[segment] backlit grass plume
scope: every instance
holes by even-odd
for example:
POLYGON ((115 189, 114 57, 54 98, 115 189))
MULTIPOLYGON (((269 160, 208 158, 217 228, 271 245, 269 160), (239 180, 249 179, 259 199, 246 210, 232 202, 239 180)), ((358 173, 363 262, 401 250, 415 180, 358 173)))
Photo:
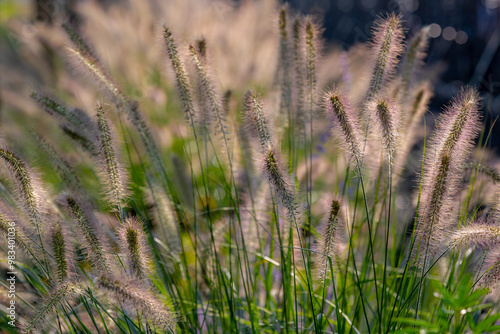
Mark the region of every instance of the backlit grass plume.
POLYGON ((107 272, 111 270, 110 264, 101 238, 98 233, 98 225, 96 219, 93 214, 82 201, 71 195, 67 195, 61 200, 63 204, 67 209, 76 223, 75 230, 76 235, 84 242, 83 246, 87 253, 86 254, 94 269, 98 271, 107 272))
MULTIPOLYGON (((225 116, 222 104, 222 100, 217 92, 212 79, 209 75, 206 62, 206 55, 204 56, 191 45, 189 50, 196 68, 196 70, 201 82, 201 93, 203 96, 209 109, 209 113, 208 117, 214 119, 217 125, 216 132, 222 134, 227 144, 226 136, 228 131, 227 129, 225 116)), ((206 45, 204 44, 203 52, 205 52, 206 45)))
POLYGON ((36 184, 34 183, 32 174, 24 161, 19 158, 15 153, 4 148, 0 148, 0 157, 5 163, 16 184, 18 192, 18 197, 31 221, 36 228, 40 231, 41 217, 40 207, 39 189, 36 188, 36 184))
POLYGON ((334 127, 337 131, 340 144, 349 160, 353 160, 356 165, 360 165, 362 160, 362 145, 356 116, 350 107, 346 97, 338 90, 325 93, 324 102, 327 114, 333 120, 334 127))
POLYGON ((50 233, 50 242, 53 254, 55 264, 57 268, 57 278, 59 283, 62 283, 68 276, 68 267, 69 269, 67 244, 65 234, 63 230, 61 222, 56 222, 51 226, 50 233))
POLYGON ((99 279, 98 284, 106 293, 110 294, 113 299, 118 302, 126 305, 133 310, 140 311, 142 316, 151 321, 155 327, 169 333, 176 333, 176 316, 165 303, 155 297, 152 293, 145 289, 138 287, 133 281, 129 282, 103 276, 99 279))
POLYGON ((462 249, 466 249, 477 246, 485 248, 491 248, 500 244, 500 226, 491 222, 484 222, 480 221, 478 222, 474 222, 462 227, 452 234, 450 241, 449 240, 451 247, 462 249))
POLYGON ((194 123, 195 112, 193 98, 192 89, 188 80, 187 72, 181 59, 175 41, 169 28, 165 27, 164 28, 163 36, 167 52, 169 58, 175 75, 177 87, 184 112, 185 112, 186 118, 193 127, 194 123))
POLYGON ((453 201, 457 193, 457 182, 462 178, 464 162, 468 159, 473 145, 473 141, 478 135, 480 127, 479 100, 476 91, 467 87, 453 100, 439 119, 436 131, 431 141, 431 152, 425 157, 425 161, 422 190, 422 199, 418 213, 418 222, 415 235, 416 245, 414 251, 418 250, 420 258, 425 264, 429 250, 435 254, 441 240, 445 235, 450 226, 450 211, 454 209, 453 201))
POLYGON ((402 87, 401 98, 403 103, 405 103, 410 91, 410 87, 413 87, 415 83, 415 77, 422 67, 424 63, 423 59, 425 58, 428 46, 429 34, 429 25, 420 29, 411 39, 408 43, 408 45, 402 64, 401 74, 402 78, 402 87))
POLYGON ((60 305, 65 305, 69 300, 75 299, 83 293, 82 289, 78 285, 70 283, 64 283, 53 290, 42 302, 41 306, 37 308, 35 313, 29 320, 28 324, 20 329, 22 333, 32 333, 35 329, 42 330, 46 324, 57 320, 54 320, 54 313, 60 305))
POLYGON ((326 279, 331 277, 331 270, 330 263, 333 268, 337 268, 337 262, 340 257, 340 245, 344 240, 344 224, 343 213, 341 209, 342 203, 338 198, 333 198, 331 201, 329 210, 322 224, 322 229, 320 232, 320 237, 317 248, 318 254, 315 254, 316 258, 316 274, 319 280, 322 282, 326 279))
POLYGON ((398 139, 398 129, 397 127, 399 123, 400 113, 399 107, 391 99, 385 98, 379 98, 373 104, 374 117, 372 117, 376 122, 377 126, 377 130, 381 135, 383 145, 390 164, 393 164, 394 160, 394 156, 397 151, 398 139))
POLYGON ((155 164, 158 171, 162 171, 162 162, 158 155, 158 151, 154 139, 151 134, 149 128, 138 107, 138 103, 128 98, 119 88, 110 77, 88 45, 84 41, 82 37, 73 29, 68 25, 64 26, 76 48, 68 48, 69 53, 80 62, 87 71, 84 71, 96 79, 97 83, 103 87, 110 97, 116 104, 119 111, 124 111, 130 121, 136 128, 141 138, 143 143, 155 164))
POLYGON ((97 110, 97 124, 99 132, 98 136, 100 147, 101 158, 103 167, 103 180, 107 185, 108 190, 107 191, 108 202, 119 209, 120 209, 124 203, 126 195, 126 175, 119 161, 118 154, 117 145, 115 144, 111 128, 102 106, 98 103, 97 110))
POLYGON ((151 263, 149 246, 147 242, 147 238, 143 230, 143 225, 138 218, 132 217, 126 219, 122 227, 120 228, 119 235, 122 247, 126 254, 128 261, 130 271, 133 277, 140 282, 147 282, 151 269, 151 263))
POLYGON ((386 17, 379 17, 375 23, 374 32, 372 42, 372 49, 375 56, 375 63, 370 83, 370 87, 368 95, 369 100, 381 91, 396 72, 396 66, 399 61, 399 57, 403 51, 403 30, 401 18, 395 14, 390 14, 386 17))

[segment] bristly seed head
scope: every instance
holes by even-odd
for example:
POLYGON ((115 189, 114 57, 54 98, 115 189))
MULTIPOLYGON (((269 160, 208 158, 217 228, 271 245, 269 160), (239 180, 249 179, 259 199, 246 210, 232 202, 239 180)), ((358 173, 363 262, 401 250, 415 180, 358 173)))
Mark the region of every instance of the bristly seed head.
POLYGON ((362 160, 361 143, 359 135, 358 125, 355 117, 350 110, 345 98, 344 98, 339 91, 332 91, 325 94, 325 103, 326 109, 333 118, 334 126, 337 127, 342 138, 341 143, 348 160, 353 160, 359 166, 362 160))
POLYGON ((57 222, 51 227, 50 236, 52 249, 57 269, 57 274, 58 282, 61 283, 68 277, 68 267, 66 243, 64 234, 61 222, 57 222))
POLYGON ((268 122, 265 116, 263 108, 258 96, 256 92, 251 90, 246 93, 245 98, 245 114, 246 122, 249 126, 250 130, 257 136, 260 142, 261 150, 264 152, 268 150, 272 147, 271 140, 271 135, 268 122))
POLYGON ((375 57, 375 65, 370 84, 370 90, 368 94, 368 100, 376 96, 391 78, 395 72, 396 65, 399 61, 398 57, 399 57, 403 50, 403 38, 404 36, 401 18, 395 14, 391 14, 384 18, 379 18, 375 24, 372 46, 375 57))
POLYGON ((334 268, 339 258, 338 248, 339 243, 342 239, 341 235, 343 232, 343 223, 341 212, 341 201, 337 198, 333 198, 330 205, 330 209, 326 218, 322 225, 321 237, 318 241, 318 245, 317 250, 322 254, 317 254, 316 265, 317 266, 316 271, 319 279, 322 283, 331 276, 330 259, 334 268))
POLYGON ((123 170, 120 165, 117 155, 118 150, 116 149, 109 123, 105 116, 104 110, 100 104, 97 105, 97 122, 99 133, 98 139, 100 146, 100 152, 103 168, 103 179, 108 188, 107 197, 108 201, 119 210, 123 204, 125 200, 126 177, 123 170))
POLYGON ((128 217, 119 232, 120 240, 123 248, 126 252, 127 257, 132 275, 140 282, 146 283, 151 271, 150 251, 146 236, 143 230, 143 225, 140 220, 134 217, 128 217))

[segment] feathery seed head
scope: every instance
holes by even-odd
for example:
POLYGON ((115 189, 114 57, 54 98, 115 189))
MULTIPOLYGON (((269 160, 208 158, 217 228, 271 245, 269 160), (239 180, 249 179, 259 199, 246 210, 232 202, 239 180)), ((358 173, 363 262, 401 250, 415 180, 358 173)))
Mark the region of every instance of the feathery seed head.
POLYGON ((399 60, 398 58, 403 50, 403 43, 404 33, 401 18, 397 15, 393 13, 384 18, 380 17, 375 23, 373 39, 372 44, 372 48, 375 55, 375 65, 370 84, 370 90, 368 96, 368 101, 372 98, 381 91, 381 90, 392 77, 394 73, 399 60))
POLYGON ((103 276, 99 279, 98 283, 100 287, 108 292, 117 302, 125 304, 129 308, 134 311, 140 311, 144 317, 151 321, 154 325, 158 326, 169 333, 176 333, 176 316, 164 302, 156 298, 151 292, 144 288, 138 286, 134 281, 126 282, 109 277, 103 276))
POLYGON ((375 117, 387 154, 389 157, 389 163, 393 163, 394 155, 396 149, 397 141, 397 125, 399 120, 398 113, 398 109, 395 105, 390 103, 387 99, 381 98, 376 101, 375 112, 375 117))
POLYGON ((206 52, 206 43, 204 42, 202 47, 203 51, 202 52, 198 51, 191 45, 189 48, 190 53, 194 62, 196 70, 200 80, 201 101, 200 109, 205 105, 209 112, 207 119, 208 123, 212 117, 215 120, 219 131, 224 137, 227 133, 227 129, 225 116, 221 99, 209 74, 209 70, 207 65, 206 52))
POLYGON ((429 26, 425 26, 410 40, 403 62, 401 71, 402 77, 403 90, 402 95, 402 102, 405 102, 409 92, 409 90, 416 78, 414 78, 424 63, 423 59, 425 58, 428 45, 429 35, 428 37, 429 26))
POLYGON ((280 37, 284 40, 288 39, 287 38, 287 9, 285 6, 280 9, 279 18, 279 25, 280 37))
POLYGON ((339 90, 332 91, 325 94, 325 104, 328 114, 332 116, 334 125, 339 130, 337 131, 341 137, 340 141, 345 154, 349 160, 353 159, 356 164, 360 164, 362 159, 361 148, 361 142, 359 134, 358 125, 355 117, 350 109, 346 99, 339 90))
POLYGON ((26 165, 17 155, 10 151, 0 147, 0 156, 5 162, 17 186, 19 198, 31 221, 38 228, 39 224, 41 223, 39 203, 39 196, 37 192, 41 190, 36 188, 33 176, 26 165))
POLYGON ((105 249, 100 237, 95 216, 86 206, 82 201, 70 195, 68 195, 63 197, 63 204, 74 219, 77 225, 77 234, 86 241, 85 249, 90 262, 94 269, 106 272, 111 270, 105 249))
POLYGON ((457 97, 453 98, 450 104, 445 110, 444 114, 441 118, 438 127, 438 132, 443 139, 437 145, 438 152, 450 151, 463 152, 464 155, 468 155, 473 144, 473 140, 478 136, 481 127, 479 108, 479 96, 476 90, 470 87, 466 87, 461 90, 457 97), (457 146, 461 149, 454 150, 457 146))
POLYGON ((480 281, 480 286, 487 287, 492 289, 497 288, 500 280, 500 249, 497 248, 493 251, 489 252, 484 262, 483 269, 486 270, 480 281))
POLYGON ((120 228, 119 235, 122 246, 126 251, 129 267, 134 277, 141 282, 146 283, 150 273, 151 269, 150 253, 149 246, 147 242, 147 238, 143 230, 143 224, 138 218, 132 217, 128 217, 125 222, 124 225, 120 228))
POLYGON ((62 283, 68 276, 67 246, 61 222, 56 222, 51 226, 50 235, 50 239, 55 262, 57 269, 57 274, 58 282, 62 283))
POLYGON ((260 142, 261 150, 264 152, 268 150, 272 147, 272 139, 267 118, 266 118, 263 107, 257 94, 255 91, 251 90, 246 93, 245 98, 245 116, 246 122, 249 127, 250 131, 258 138, 260 142))
POLYGON ((412 252, 412 257, 416 259, 417 265, 427 267, 431 261, 430 257, 434 255, 439 247, 439 242, 437 242, 443 229, 445 228, 449 218, 448 214, 451 198, 454 193, 453 184, 453 171, 450 172, 451 167, 451 159, 450 154, 446 153, 441 156, 437 168, 437 170, 433 176, 425 175, 425 179, 422 191, 422 198, 418 214, 419 218, 415 234, 415 245, 412 252))
POLYGON ((118 151, 115 144, 110 126, 103 110, 102 106, 98 103, 97 110, 97 123, 99 132, 98 137, 100 148, 100 155, 102 163, 103 177, 107 186, 107 198, 110 204, 120 209, 125 200, 126 180, 127 178, 122 167, 118 159, 118 151))
POLYGON ((467 250, 466 249, 477 246, 485 248, 491 248, 500 245, 500 225, 492 222, 476 221, 465 226, 459 229, 452 234, 449 241, 450 247, 467 250))
POLYGON ((322 282, 331 276, 330 259, 331 259, 333 268, 339 259, 339 253, 338 248, 339 244, 342 240, 342 235, 344 232, 344 224, 341 212, 341 201, 335 197, 331 199, 329 211, 322 224, 321 229, 321 236, 318 242, 317 251, 323 254, 316 254, 316 271, 320 282, 322 282))
POLYGON ((76 131, 69 127, 64 125, 60 126, 64 133, 74 141, 80 145, 83 149, 91 155, 93 156, 97 156, 98 154, 97 148, 94 142, 78 131, 76 131))
POLYGON ((41 330, 46 322, 52 320, 51 314, 55 313, 55 311, 60 304, 76 298, 83 294, 82 288, 78 285, 70 283, 65 283, 56 287, 43 301, 40 307, 36 310, 35 314, 31 317, 29 323, 21 329, 25 333, 29 333, 36 329, 41 330))
POLYGON ((187 73, 184 66, 182 62, 175 42, 171 32, 169 28, 165 26, 164 29, 164 37, 167 53, 171 63, 175 75, 177 87, 178 89, 183 109, 186 115, 186 119, 191 122, 192 126, 194 123, 194 117, 195 113, 194 108, 194 104, 192 98, 192 94, 191 87, 189 83, 187 73))

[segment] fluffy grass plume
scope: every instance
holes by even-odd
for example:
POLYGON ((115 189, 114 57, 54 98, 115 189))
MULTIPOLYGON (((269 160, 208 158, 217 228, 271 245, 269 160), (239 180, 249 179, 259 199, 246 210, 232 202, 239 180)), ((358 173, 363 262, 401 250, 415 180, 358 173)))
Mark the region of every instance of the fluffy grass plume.
POLYGON ((127 178, 119 160, 117 146, 115 143, 110 125, 103 108, 99 103, 97 109, 97 124, 99 132, 98 136, 99 140, 101 157, 103 168, 103 180, 107 185, 107 196, 108 202, 119 209, 121 208, 127 195, 126 192, 126 182, 127 178))
POLYGON ((35 330, 42 330, 47 323, 54 321, 54 314, 60 305, 66 303, 70 300, 74 299, 81 295, 83 292, 78 285, 70 283, 65 283, 52 290, 48 296, 43 299, 41 306, 36 309, 35 313, 31 316, 27 325, 21 328, 21 333, 31 333, 35 330))
POLYGON ((333 268, 336 268, 340 256, 340 245, 344 240, 343 232, 345 232, 344 227, 345 222, 342 216, 343 214, 341 209, 342 203, 338 198, 335 197, 330 200, 330 207, 328 213, 323 222, 321 227, 320 238, 318 241, 317 250, 321 253, 316 254, 316 274, 320 282, 324 282, 326 279, 331 277, 331 271, 330 262, 333 268))
POLYGON ((68 267, 69 269, 67 244, 65 234, 63 230, 61 222, 56 222, 51 226, 50 233, 50 243, 52 250, 56 267, 57 277, 59 283, 62 283, 68 276, 68 267))
POLYGON ((109 294, 110 294, 113 299, 120 303, 126 304, 130 308, 141 312, 142 316, 151 321, 155 327, 164 331, 167 333, 176 333, 176 315, 170 310, 169 306, 157 298, 152 293, 145 289, 139 287, 133 282, 129 282, 103 276, 98 280, 98 285, 109 294))
POLYGON ((358 166, 362 160, 361 138, 360 137, 357 119, 349 105, 347 99, 340 90, 337 90, 326 93, 324 98, 325 100, 325 104, 328 115, 332 118, 334 126, 338 130, 339 136, 339 141, 341 146, 349 160, 353 160, 358 166))
POLYGON ((83 245, 87 253, 87 255, 94 269, 98 271, 109 272, 111 269, 103 243, 97 231, 98 226, 95 217, 88 207, 82 201, 71 195, 67 195, 61 200, 76 223, 76 234, 81 240, 85 242, 83 245))
POLYGON ((429 251, 435 254, 441 241, 445 236, 450 227, 450 211, 454 209, 454 199, 457 194, 457 183, 463 175, 463 163, 468 159, 473 145, 473 141, 478 135, 480 127, 479 101, 476 91, 470 88, 463 89, 446 109, 444 114, 440 116, 435 134, 432 139, 431 153, 425 159, 422 192, 422 199, 418 213, 418 222, 415 233, 417 242, 415 250, 419 252, 419 263, 426 263, 429 251))
POLYGON ((122 248, 125 252, 127 257, 130 271, 133 277, 140 282, 146 283, 151 273, 151 257, 146 235, 143 230, 143 225, 139 219, 134 217, 128 217, 120 228, 119 235, 122 248))
POLYGON ((403 51, 403 43, 404 33, 401 19, 398 15, 393 13, 386 16, 378 18, 375 24, 372 42, 372 51, 375 56, 375 63, 370 83, 370 87, 368 95, 369 100, 378 94, 381 90, 393 76, 396 71, 396 67, 399 61, 399 57, 403 51))

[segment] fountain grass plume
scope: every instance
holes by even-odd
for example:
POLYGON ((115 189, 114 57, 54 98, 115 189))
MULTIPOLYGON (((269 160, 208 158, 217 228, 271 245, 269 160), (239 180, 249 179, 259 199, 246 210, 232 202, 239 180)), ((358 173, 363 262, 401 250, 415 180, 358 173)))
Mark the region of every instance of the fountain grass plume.
POLYGON ((150 201, 152 209, 151 214, 154 222, 159 225, 162 231, 163 240, 171 253, 178 256, 182 249, 180 242, 178 229, 179 229, 177 217, 173 203, 164 190, 157 186, 153 186, 150 201))
POLYGON ((54 165, 60 176, 67 184, 72 190, 82 190, 82 185, 72 166, 57 152, 56 152, 55 148, 51 145, 39 134, 33 130, 31 132, 37 144, 42 150, 46 152, 52 164, 54 165))
MULTIPOLYGON (((304 117, 305 83, 305 73, 303 42, 303 20, 299 18, 294 19, 293 32, 294 70, 294 95, 293 93, 294 100, 295 112, 297 124, 301 124, 305 121, 304 117)), ((302 130, 303 126, 300 127, 302 130)))
POLYGON ((266 152, 268 150, 272 147, 272 138, 271 133, 269 127, 269 123, 266 116, 261 102, 257 94, 254 90, 251 90, 246 93, 244 100, 245 102, 245 123, 251 134, 259 139, 260 144, 262 152, 266 152))
MULTIPOLYGON (((429 82, 424 82, 417 87, 411 100, 412 102, 407 111, 403 107, 400 116, 400 120, 397 131, 399 139, 398 144, 398 162, 396 168, 398 171, 402 171, 407 161, 410 152, 413 146, 418 141, 417 131, 428 108, 428 106, 433 94, 429 82)), ((396 174, 400 174, 397 171, 396 174)))
POLYGON ((194 116, 196 114, 192 97, 193 96, 192 89, 188 80, 188 76, 185 68, 182 62, 175 42, 172 34, 169 28, 165 26, 163 35, 166 48, 174 73, 176 79, 176 83, 182 106, 184 110, 186 118, 193 127, 194 125, 194 116))
POLYGON ((498 288, 499 283, 500 279, 500 248, 497 248, 488 253, 483 265, 484 273, 480 281, 480 286, 486 287, 492 289, 498 288))
POLYGON ((490 221, 478 220, 460 228, 451 234, 451 238, 449 240, 450 247, 465 250, 472 247, 492 248, 496 246, 500 245, 500 224, 490 221))
POLYGON ((61 304, 66 304, 69 300, 77 298, 83 294, 83 290, 79 285, 67 282, 58 286, 46 297, 42 300, 41 306, 37 308, 35 313, 30 317, 30 321, 25 326, 21 327, 21 332, 26 333, 30 333, 36 330, 42 331, 44 325, 49 321, 55 321, 51 316, 61 304))
POLYGON ((86 70, 85 72, 95 78, 96 82, 107 92, 111 99, 117 106, 118 111, 124 111, 130 121, 136 128, 144 145, 152 159, 158 172, 162 172, 163 166, 156 144, 147 124, 138 108, 138 103, 129 99, 119 88, 106 71, 97 58, 90 50, 90 48, 79 35, 76 31, 70 28, 68 33, 74 44, 75 48, 67 47, 69 53, 81 63, 86 70))
POLYGON ((120 228, 118 233, 120 238, 121 248, 125 251, 128 261, 130 271, 133 277, 138 281, 144 284, 148 282, 149 277, 152 268, 151 264, 151 251, 144 230, 143 224, 137 217, 128 217, 120 228))
POLYGON ((57 221, 51 226, 49 234, 50 238, 50 244, 52 249, 53 257, 56 266, 57 280, 60 285, 68 276, 69 262, 67 257, 68 253, 66 238, 61 222, 57 221))
POLYGON ((321 32, 317 25, 313 22, 312 18, 308 17, 304 21, 305 37, 304 35, 305 43, 305 60, 304 58, 305 67, 304 76, 305 82, 304 106, 312 121, 313 114, 316 110, 317 104, 317 81, 316 72, 317 62, 319 55, 319 47, 320 49, 319 37, 321 32))
MULTIPOLYGON (((453 181, 456 181, 449 175, 453 175, 451 158, 449 154, 443 154, 437 163, 436 169, 433 176, 422 189, 423 198, 419 208, 417 224, 414 235, 415 245, 412 251, 411 257, 415 260, 417 265, 425 269, 430 264, 431 258, 436 253, 439 246, 439 236, 444 234, 443 227, 447 225, 449 218, 449 212, 452 205, 451 198, 455 190, 453 181)), ((425 175, 426 179, 431 176, 425 175)))
POLYGON ((218 129, 217 133, 220 133, 225 139, 228 133, 224 111, 223 110, 222 101, 214 86, 213 81, 210 76, 208 66, 206 59, 206 42, 203 42, 201 48, 198 42, 198 52, 195 47, 191 45, 189 48, 190 53, 196 68, 197 73, 201 82, 201 93, 204 103, 209 109, 209 113, 208 118, 214 118, 218 129))
POLYGON ((60 126, 62 131, 70 138, 76 143, 82 147, 86 152, 92 156, 98 156, 98 150, 96 144, 93 140, 82 134, 78 131, 76 131, 69 127, 64 125, 63 125, 61 126, 60 126))
POLYGON ((373 105, 370 109, 372 109, 374 114, 372 118, 376 123, 376 132, 380 134, 384 148, 390 164, 394 164, 394 157, 398 147, 398 127, 400 116, 400 108, 392 99, 383 97, 375 99, 373 105))
POLYGON ((154 294, 146 289, 137 286, 137 284, 133 281, 126 282, 111 277, 103 276, 98 280, 99 287, 106 291, 116 302, 125 304, 129 308, 135 311, 139 311, 144 317, 152 322, 155 326, 160 328, 168 333, 176 333, 176 316, 174 312, 172 312, 171 307, 164 302, 156 298, 154 294))
POLYGON ((330 207, 328 212, 320 227, 320 235, 316 249, 320 253, 315 253, 316 258, 315 263, 316 275, 319 281, 322 283, 332 275, 330 265, 330 260, 334 269, 340 256, 339 251, 339 244, 343 242, 344 224, 343 214, 341 209, 342 203, 339 198, 333 197, 330 202, 330 207))
POLYGON ((31 260, 36 260, 38 256, 35 250, 33 243, 28 236, 23 227, 17 220, 13 218, 6 206, 1 200, 0 203, 0 232, 6 237, 14 235, 17 247, 23 250, 27 255, 31 257, 31 260))
POLYGON ((57 118, 66 122, 75 128, 79 129, 86 128, 91 130, 92 126, 84 111, 77 111, 80 109, 70 109, 53 99, 47 96, 34 92, 31 94, 31 98, 45 111, 49 114, 57 118))
POLYGON ((25 162, 18 157, 15 153, 4 148, 0 148, 0 157, 5 162, 10 173, 16 184, 18 193, 19 200, 21 201, 23 208, 40 235, 41 236, 40 226, 42 222, 40 207, 40 193, 42 190, 37 184, 33 174, 29 169, 25 162))
POLYGON ((368 101, 373 98, 383 89, 396 72, 396 67, 399 61, 399 57, 403 51, 403 45, 404 32, 401 18, 397 15, 393 13, 383 17, 379 17, 376 21, 373 30, 372 51, 375 56, 375 63, 368 93, 368 101))
POLYGON ((470 88, 465 88, 452 101, 439 118, 438 123, 431 141, 430 153, 425 158, 422 183, 422 198, 418 213, 418 221, 415 236, 416 245, 424 248, 414 247, 414 253, 418 250, 419 254, 417 263, 426 263, 429 252, 431 256, 436 253, 449 231, 451 222, 449 215, 454 208, 453 200, 458 191, 457 184, 463 177, 465 161, 469 158, 472 148, 481 128, 479 105, 479 98, 477 92, 470 88))
POLYGON ((100 147, 100 157, 102 165, 102 179, 106 185, 107 190, 106 195, 108 203, 120 210, 126 200, 127 194, 126 187, 127 181, 127 177, 118 157, 119 150, 117 149, 110 125, 107 119, 102 106, 98 103, 97 110, 98 140, 100 147))
POLYGON ((324 103, 328 116, 332 119, 334 127, 339 137, 339 141, 342 148, 347 157, 348 161, 354 161, 356 165, 360 166, 362 159, 361 142, 357 120, 350 107, 347 97, 345 97, 340 89, 336 89, 326 93, 324 99, 324 103))
POLYGON ((107 256, 106 249, 99 234, 97 223, 93 213, 85 204, 84 202, 71 195, 65 195, 61 201, 76 222, 77 227, 75 231, 80 240, 85 241, 84 247, 87 256, 93 268, 97 271, 107 273, 111 272, 111 267, 107 256))
POLYGON ((410 40, 402 63, 401 70, 402 83, 401 102, 405 103, 409 95, 410 89, 414 84, 416 76, 424 64, 424 59, 426 56, 428 46, 429 34, 429 26, 425 26, 418 31, 410 40))
MULTIPOLYGON (((288 6, 283 5, 279 12, 279 52, 278 65, 276 69, 276 82, 280 91, 280 115, 283 117, 288 114, 288 121, 290 123, 292 99, 292 93, 291 66, 289 29, 288 24, 289 19, 288 10, 288 6)), ((291 127, 292 123, 287 125, 291 127)))

